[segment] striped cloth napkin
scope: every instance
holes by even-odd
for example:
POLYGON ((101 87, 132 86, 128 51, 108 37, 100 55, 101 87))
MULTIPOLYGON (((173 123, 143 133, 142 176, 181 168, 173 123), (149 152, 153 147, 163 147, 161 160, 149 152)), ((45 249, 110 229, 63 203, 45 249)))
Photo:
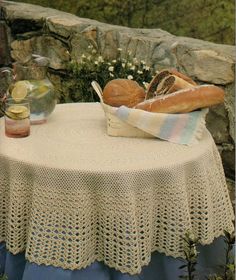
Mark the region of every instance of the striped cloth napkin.
POLYGON ((132 109, 125 106, 120 106, 114 113, 119 119, 156 137, 167 141, 180 144, 191 145, 196 144, 201 139, 202 133, 205 127, 205 117, 208 112, 208 108, 188 113, 175 114, 159 113, 153 113, 138 109, 132 109))

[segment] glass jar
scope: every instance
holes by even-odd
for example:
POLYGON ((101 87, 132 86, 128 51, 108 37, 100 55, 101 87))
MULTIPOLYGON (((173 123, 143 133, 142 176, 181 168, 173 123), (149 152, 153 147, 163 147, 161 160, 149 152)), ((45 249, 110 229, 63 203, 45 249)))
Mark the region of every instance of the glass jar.
POLYGON ((18 62, 13 63, 13 72, 14 82, 8 87, 7 97, 10 97, 14 99, 21 99, 28 98, 30 105, 30 120, 31 124, 38 124, 45 123, 48 117, 53 111, 57 103, 57 99, 53 85, 50 81, 47 76, 47 62, 44 58, 37 56, 37 59, 30 60, 27 64, 23 64, 18 62))

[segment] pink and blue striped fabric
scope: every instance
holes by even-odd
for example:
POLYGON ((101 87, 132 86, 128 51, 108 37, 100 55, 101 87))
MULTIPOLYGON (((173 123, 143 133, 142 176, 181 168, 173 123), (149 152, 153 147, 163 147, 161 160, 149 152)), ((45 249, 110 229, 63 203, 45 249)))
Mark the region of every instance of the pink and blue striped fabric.
POLYGON ((115 111, 115 115, 121 120, 148 133, 153 135, 158 138, 174 143, 188 145, 192 145, 198 142, 201 138, 202 133, 205 127, 205 119, 208 109, 203 109, 195 111, 189 113, 179 114, 153 113, 137 109, 132 109, 125 106, 121 106, 115 111))

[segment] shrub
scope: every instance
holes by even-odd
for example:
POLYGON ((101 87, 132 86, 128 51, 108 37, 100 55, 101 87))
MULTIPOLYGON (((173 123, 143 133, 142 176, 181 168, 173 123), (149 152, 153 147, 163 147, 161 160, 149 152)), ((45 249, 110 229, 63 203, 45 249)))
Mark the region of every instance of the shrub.
POLYGON ((154 74, 154 70, 143 61, 139 61, 129 52, 125 58, 121 57, 121 49, 118 49, 118 58, 111 60, 103 58, 92 46, 90 46, 88 55, 83 54, 78 60, 71 60, 66 66, 67 74, 63 83, 63 87, 67 90, 61 95, 61 102, 94 102, 99 100, 90 83, 94 80, 98 82, 103 89, 107 82, 113 79, 122 78, 135 80, 137 82, 144 88, 151 80, 154 74))
MULTIPOLYGON (((185 259, 180 259, 185 263, 178 268, 184 272, 184 274, 179 276, 180 279, 193 280, 197 279, 197 274, 196 267, 199 254, 196 249, 199 239, 195 238, 193 234, 187 232, 183 238, 185 245, 184 251, 185 259)), ((225 263, 220 267, 221 273, 216 275, 217 274, 211 275, 206 275, 205 278, 207 280, 231 280, 235 279, 235 266, 233 252, 233 248, 235 244, 235 237, 234 232, 230 233, 224 230, 224 241, 226 245, 225 259, 225 263)))

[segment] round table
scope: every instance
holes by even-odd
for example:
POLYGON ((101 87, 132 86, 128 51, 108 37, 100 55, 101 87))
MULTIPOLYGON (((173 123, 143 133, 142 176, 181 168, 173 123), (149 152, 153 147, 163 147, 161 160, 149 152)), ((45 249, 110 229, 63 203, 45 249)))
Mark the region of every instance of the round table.
POLYGON ((152 252, 157 251, 171 257, 183 257, 184 237, 185 232, 191 232, 203 245, 212 243, 215 238, 223 235, 224 229, 230 232, 234 229, 232 221, 234 216, 227 188, 221 161, 217 148, 210 134, 206 129, 199 143, 191 147, 167 142, 154 138, 136 138, 112 137, 107 135, 105 117, 99 103, 58 104, 46 124, 31 126, 31 133, 29 137, 16 139, 5 137, 3 119, 1 119, 0 135, 0 242, 5 241, 7 249, 14 255, 25 250, 26 259, 33 263, 51 265, 65 269, 82 269, 97 260, 124 273, 135 274, 140 273, 142 267, 150 262, 152 252))

